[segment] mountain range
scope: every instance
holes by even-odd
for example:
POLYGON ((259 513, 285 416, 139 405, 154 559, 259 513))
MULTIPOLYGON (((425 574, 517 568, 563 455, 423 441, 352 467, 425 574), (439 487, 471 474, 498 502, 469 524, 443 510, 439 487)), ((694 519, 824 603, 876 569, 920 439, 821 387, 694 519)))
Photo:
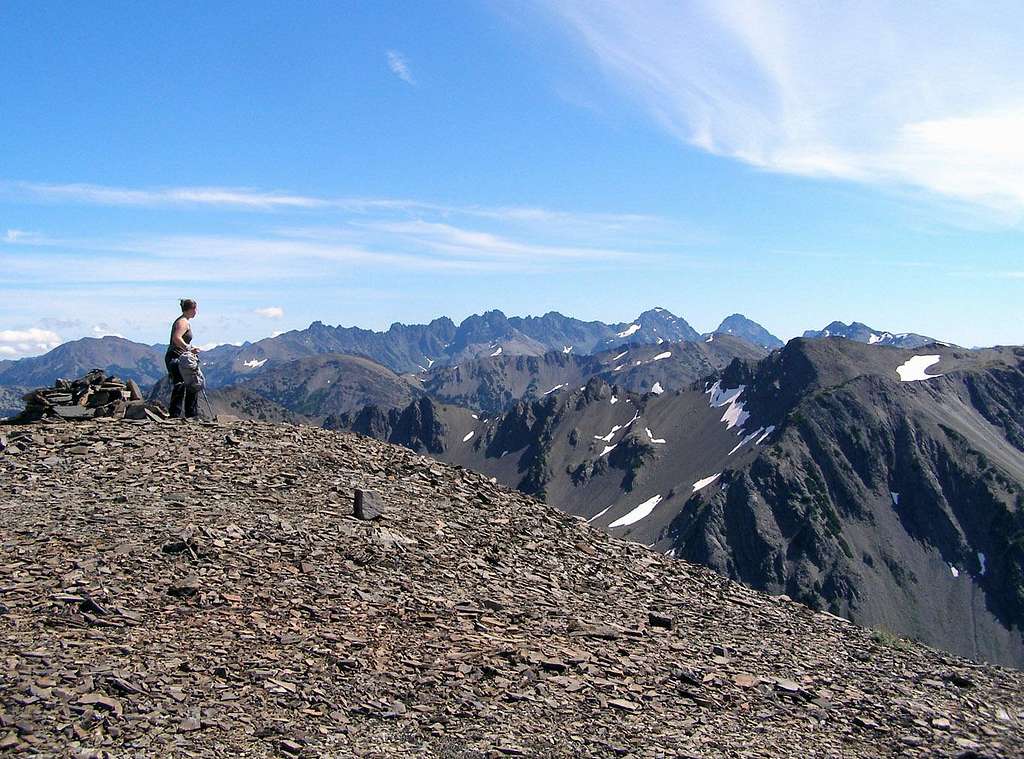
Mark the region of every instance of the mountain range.
POLYGON ((596 374, 585 385, 516 404, 496 417, 423 397, 401 410, 371 407, 330 419, 327 424, 404 445, 480 472, 587 519, 592 524, 660 552, 708 565, 728 576, 871 626, 881 626, 963 654, 1022 667, 1024 660, 1024 348, 971 351, 933 345, 928 353, 835 339, 798 339, 761 360, 737 359, 704 380, 663 392, 633 392, 596 374))
MULTIPOLYGON (((697 562, 744 583, 865 624, 892 630, 968 656, 1024 666, 1024 500, 1024 354, 1020 348, 966 350, 917 335, 891 333, 837 322, 783 346, 761 326, 737 314, 706 335, 658 307, 625 324, 587 323, 554 313, 519 319, 492 310, 456 325, 444 317, 425 325, 394 325, 385 332, 314 325, 244 346, 221 346, 203 354, 214 410, 219 414, 353 431, 398 444, 483 473, 652 550, 697 562)), ((0 365, 0 405, 16 406, 26 389, 99 366, 151 388, 151 397, 166 398, 162 348, 110 337, 65 344, 46 355, 0 365)))
POLYGON ((906 348, 917 348, 937 341, 933 338, 913 333, 902 333, 894 334, 887 331, 875 330, 859 322, 853 322, 848 325, 838 321, 834 321, 821 330, 810 330, 803 333, 803 338, 840 337, 862 343, 894 346, 906 348))
MULTIPOLYGON (((782 342, 762 326, 737 313, 725 318, 716 330, 700 336, 685 320, 658 306, 643 313, 630 323, 607 324, 597 321, 586 322, 554 312, 538 317, 507 317, 497 309, 468 317, 457 325, 446 316, 421 325, 394 324, 383 333, 354 327, 328 326, 317 320, 304 330, 294 330, 243 345, 221 345, 203 353, 204 369, 210 387, 231 385, 280 363, 327 354, 344 354, 368 358, 398 374, 415 374, 439 366, 455 366, 471 360, 511 355, 542 356, 554 350, 578 356, 610 351, 620 345, 657 344, 668 342, 713 342, 719 335, 736 337, 768 351, 781 347, 782 342)), ((41 356, 0 361, 0 386, 23 388, 50 384, 58 378, 79 376, 96 367, 149 388, 165 376, 162 345, 148 345, 110 336, 70 341, 41 356)), ((856 322, 848 326, 835 321, 822 330, 807 331, 806 337, 842 336, 855 341, 912 347, 933 342, 931 338, 872 329, 856 322)))

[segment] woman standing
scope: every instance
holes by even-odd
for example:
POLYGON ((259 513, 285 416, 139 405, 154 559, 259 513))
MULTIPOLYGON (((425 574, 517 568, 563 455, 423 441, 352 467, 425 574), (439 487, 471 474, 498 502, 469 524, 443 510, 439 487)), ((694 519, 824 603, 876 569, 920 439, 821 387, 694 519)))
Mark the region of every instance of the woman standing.
POLYGON ((192 299, 182 299, 180 303, 182 314, 172 323, 170 342, 165 358, 165 364, 172 382, 172 391, 170 405, 170 413, 172 417, 194 418, 198 416, 198 394, 196 389, 188 386, 184 381, 176 359, 187 352, 198 353, 199 349, 190 345, 193 337, 189 321, 197 314, 197 302, 192 299))

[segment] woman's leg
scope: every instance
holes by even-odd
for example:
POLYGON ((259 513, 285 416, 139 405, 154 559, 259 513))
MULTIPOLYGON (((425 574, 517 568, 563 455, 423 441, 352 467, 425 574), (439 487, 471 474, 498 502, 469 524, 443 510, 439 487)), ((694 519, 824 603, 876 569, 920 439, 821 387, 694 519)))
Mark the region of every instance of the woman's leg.
POLYGON ((185 393, 184 410, 186 418, 194 418, 199 416, 198 409, 198 397, 199 391, 196 387, 186 386, 185 393))
POLYGON ((165 362, 172 384, 172 388, 169 411, 172 418, 182 417, 187 390, 175 359, 169 354, 165 356, 165 362))

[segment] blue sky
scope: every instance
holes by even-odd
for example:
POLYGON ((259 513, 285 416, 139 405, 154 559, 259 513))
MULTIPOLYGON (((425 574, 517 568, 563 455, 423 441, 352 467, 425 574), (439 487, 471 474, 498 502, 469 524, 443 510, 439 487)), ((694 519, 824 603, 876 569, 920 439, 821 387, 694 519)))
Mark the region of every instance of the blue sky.
POLYGON ((321 322, 378 328, 497 308, 518 316, 556 310, 581 318, 623 321, 659 304, 706 330, 740 310, 785 339, 838 318, 893 331, 917 331, 966 345, 1022 342, 1024 167, 1024 53, 1018 34, 1024 14, 1019 4, 670 2, 534 2, 42 3, 6 0, 0 14, 0 359, 30 355, 77 336, 115 334, 146 342, 163 341, 181 296, 200 300, 197 338, 201 343, 236 342, 321 322))

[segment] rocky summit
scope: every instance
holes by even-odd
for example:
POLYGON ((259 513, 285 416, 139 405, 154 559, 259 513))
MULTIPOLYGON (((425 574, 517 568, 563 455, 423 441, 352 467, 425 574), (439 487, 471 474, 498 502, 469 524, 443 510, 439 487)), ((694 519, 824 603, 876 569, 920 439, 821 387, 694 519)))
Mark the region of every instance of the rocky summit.
POLYGON ((963 660, 745 587, 703 567, 653 553, 469 471, 369 438, 309 427, 247 423, 228 425, 106 418, 5 427, 0 448, 0 752, 63 756, 733 756, 737 757, 1020 756, 1024 751, 1024 673, 963 660))

